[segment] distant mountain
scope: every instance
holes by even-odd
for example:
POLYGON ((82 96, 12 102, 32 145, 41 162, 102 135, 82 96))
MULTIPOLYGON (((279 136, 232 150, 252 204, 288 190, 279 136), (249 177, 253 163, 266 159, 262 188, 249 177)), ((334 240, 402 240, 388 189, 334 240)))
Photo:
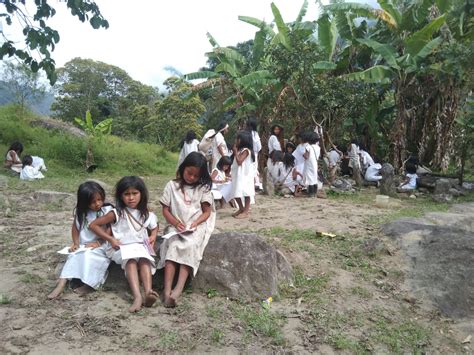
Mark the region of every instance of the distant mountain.
MULTIPOLYGON (((47 116, 51 116, 51 106, 54 101, 54 96, 51 92, 46 92, 44 96, 41 100, 36 100, 38 101, 28 103, 28 107, 33 111, 39 114, 47 116)), ((0 105, 4 105, 9 104, 15 102, 15 98, 13 93, 9 89, 6 83, 0 80, 0 105)))

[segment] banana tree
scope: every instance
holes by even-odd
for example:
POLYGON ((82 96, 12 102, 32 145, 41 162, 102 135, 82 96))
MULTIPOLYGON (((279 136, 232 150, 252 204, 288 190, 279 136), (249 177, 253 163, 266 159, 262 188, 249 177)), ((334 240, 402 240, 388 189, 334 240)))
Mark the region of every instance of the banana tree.
POLYGON ((106 119, 94 125, 93 122, 90 111, 87 111, 84 119, 82 119, 77 117, 74 119, 76 124, 84 130, 87 135, 87 151, 85 164, 87 172, 92 172, 97 167, 94 163, 93 146, 94 140, 103 136, 111 133, 113 119, 111 118, 106 119))

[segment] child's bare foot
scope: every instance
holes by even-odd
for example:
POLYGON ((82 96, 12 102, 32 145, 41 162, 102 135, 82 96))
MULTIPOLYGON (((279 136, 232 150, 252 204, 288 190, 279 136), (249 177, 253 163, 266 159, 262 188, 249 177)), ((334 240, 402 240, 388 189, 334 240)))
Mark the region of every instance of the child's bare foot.
POLYGON ((249 213, 247 212, 243 212, 233 217, 237 218, 235 219, 245 219, 249 217, 249 213))
POLYGON ((159 297, 158 293, 152 290, 146 294, 145 297, 143 304, 146 307, 152 307, 153 305, 159 297))
POLYGON ((232 213, 232 217, 236 217, 244 211, 242 210, 238 209, 240 210, 235 211, 237 212, 232 213))
POLYGON ((166 308, 175 308, 177 304, 176 305, 176 300, 170 296, 166 298, 165 298, 163 303, 166 308))
POLYGON ((74 288, 74 293, 79 294, 77 295, 83 296, 88 294, 94 291, 95 290, 91 287, 85 284, 81 286, 75 289, 74 288))
POLYGON ((129 308, 129 312, 132 313, 133 313, 137 312, 141 310, 142 303, 143 301, 141 296, 136 298, 135 298, 133 302, 131 307, 129 308))
POLYGON ((52 300, 57 298, 63 291, 65 287, 67 280, 65 279, 60 279, 57 284, 57 285, 53 291, 46 297, 51 300, 52 300))

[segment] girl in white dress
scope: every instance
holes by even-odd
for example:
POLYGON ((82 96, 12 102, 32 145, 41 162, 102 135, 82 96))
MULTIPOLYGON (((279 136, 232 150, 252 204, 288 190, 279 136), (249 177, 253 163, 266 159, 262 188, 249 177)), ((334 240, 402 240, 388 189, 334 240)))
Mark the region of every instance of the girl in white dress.
POLYGON ((298 171, 298 172, 303 173, 305 161, 304 156, 305 150, 304 135, 307 133, 303 132, 302 132, 298 134, 298 142, 299 142, 294 152, 292 153, 295 158, 295 165, 298 171))
POLYGON ((295 158, 291 153, 287 152, 284 155, 281 167, 279 174, 278 182, 282 187, 280 193, 284 195, 288 193, 294 194, 298 187, 302 186, 302 182, 303 174, 299 173, 295 166, 295 158))
POLYGON ((303 136, 303 140, 305 144, 305 151, 304 156, 305 162, 304 166, 303 175, 304 183, 307 187, 308 197, 316 197, 317 192, 318 180, 318 161, 320 154, 320 148, 318 144, 319 139, 319 135, 314 132, 309 132, 303 136))
POLYGON ((160 259, 157 268, 164 268, 164 287, 162 298, 165 307, 175 307, 185 285, 187 279, 190 274, 196 276, 205 248, 214 229, 216 215, 211 191, 212 181, 207 168, 207 161, 202 154, 194 152, 187 156, 179 168, 176 179, 168 182, 160 199, 163 215, 169 225, 167 229, 171 232, 184 232, 165 239, 160 247, 160 259), (179 278, 173 289, 173 282, 177 272, 179 278))
POLYGON ((194 151, 199 151, 199 142, 196 138, 196 134, 193 130, 189 130, 186 135, 182 142, 180 154, 178 160, 178 165, 177 163, 178 168, 186 156, 190 153, 194 151))
POLYGON ((152 288, 152 275, 156 271, 154 257, 154 249, 158 228, 156 215, 148 210, 148 191, 142 179, 136 176, 125 176, 117 183, 115 195, 117 207, 102 217, 98 218, 90 224, 90 229, 110 244, 107 254, 113 261, 122 266, 132 292, 133 302, 128 312, 138 312, 142 306, 151 307, 159 296, 152 288), (111 223, 113 237, 103 231, 102 227, 111 223), (144 298, 140 292, 140 278, 144 289, 144 298))
POLYGON ((212 193, 215 200, 220 200, 220 205, 222 209, 226 202, 230 202, 231 198, 232 189, 231 178, 231 172, 232 158, 225 156, 220 159, 218 163, 216 168, 211 172, 211 178, 213 183, 212 188, 212 193))
POLYGON ((23 145, 19 142, 17 141, 12 143, 7 152, 5 159, 4 165, 7 169, 8 168, 17 173, 21 173, 20 172, 22 168, 22 161, 20 160, 20 156, 23 151, 23 145))
POLYGON ((44 175, 39 171, 41 169, 38 167, 34 167, 33 164, 33 160, 32 156, 28 155, 25 155, 22 161, 23 166, 20 172, 20 178, 21 180, 32 181, 38 179, 43 179, 44 175))
POLYGON ((228 151, 224 136, 228 131, 229 127, 227 123, 221 122, 216 131, 218 131, 213 138, 212 143, 212 163, 210 171, 211 171, 216 167, 218 162, 222 156, 229 156, 228 151))
POLYGON ((257 123, 254 118, 250 118, 246 124, 246 128, 252 135, 253 150, 255 158, 254 165, 255 173, 254 182, 256 189, 262 189, 262 183, 260 182, 260 178, 258 168, 258 155, 262 148, 261 139, 257 131, 257 123))
POLYGON ((237 135, 233 149, 234 159, 231 170, 232 180, 232 195, 235 199, 239 208, 232 216, 239 219, 248 218, 251 199, 255 196, 254 177, 254 170, 253 163, 255 159, 253 151, 252 135, 247 131, 240 131, 237 135))
MULTIPOLYGON (((58 282, 56 287, 48 296, 49 299, 57 298, 63 291, 68 279, 79 279, 85 284, 74 291, 83 294, 97 289, 105 282, 107 275, 107 271, 110 261, 106 255, 106 246, 102 244, 100 239, 90 228, 90 223, 98 217, 107 213, 112 209, 112 205, 104 205, 105 195, 104 189, 95 182, 89 181, 80 185, 77 192, 77 203, 75 209, 75 213, 71 231, 73 243, 70 248, 70 252, 74 252, 82 245, 91 249, 81 252, 69 255, 67 260, 63 268, 58 282)), ((110 229, 104 231, 104 233, 110 233, 110 229)))

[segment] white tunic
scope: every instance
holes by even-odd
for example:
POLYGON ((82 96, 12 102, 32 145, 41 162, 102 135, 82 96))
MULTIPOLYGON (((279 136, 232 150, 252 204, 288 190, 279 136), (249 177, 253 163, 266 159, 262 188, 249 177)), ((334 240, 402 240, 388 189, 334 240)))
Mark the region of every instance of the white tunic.
POLYGON ((351 142, 351 147, 349 151, 348 150, 349 160, 349 167, 353 168, 354 169, 356 168, 360 170, 360 165, 359 148, 356 144, 352 143, 351 142))
POLYGON ((416 189, 417 183, 418 174, 409 174, 409 173, 405 176, 410 180, 405 185, 401 186, 401 189, 408 190, 412 190, 416 189))
POLYGON ((271 154, 274 150, 281 151, 282 151, 282 148, 277 136, 273 135, 271 135, 268 141, 268 146, 269 154, 271 154))
MULTIPOLYGON (((71 279, 75 278, 80 280, 92 288, 97 289, 104 283, 107 277, 107 271, 110 261, 106 254, 107 244, 104 244, 100 247, 75 254, 69 255, 61 273, 60 278, 71 279)), ((103 206, 99 212, 89 210, 81 230, 77 220, 75 222, 79 232, 79 241, 80 245, 95 242, 99 239, 93 232, 89 230, 88 225, 98 217, 104 215, 113 209, 111 206, 103 206)))
POLYGON ((305 151, 308 152, 308 157, 305 161, 304 168, 303 172, 304 182, 306 186, 310 185, 314 185, 318 184, 318 161, 320 153, 320 148, 318 144, 309 145, 307 142, 305 146, 305 151))
POLYGON ((298 145, 293 153, 292 153, 295 158, 295 168, 296 166, 298 172, 303 173, 305 161, 304 156, 303 156, 305 152, 305 144, 303 143, 298 145))
POLYGON ((378 181, 382 179, 382 176, 380 175, 380 171, 382 167, 381 164, 376 163, 368 167, 365 174, 365 180, 367 181, 374 182, 378 181))
POLYGON ((363 150, 360 150, 360 153, 362 161, 362 166, 364 169, 368 169, 367 168, 375 163, 373 159, 369 153, 363 150))
POLYGON ((36 168, 30 165, 27 165, 21 169, 20 175, 20 179, 22 180, 31 181, 38 179, 43 179, 44 175, 39 171, 39 168, 36 168))
POLYGON ((331 168, 337 165, 337 163, 341 160, 341 156, 339 154, 336 150, 332 150, 327 153, 328 157, 329 164, 329 168, 331 168))
MULTIPOLYGON (((188 185, 183 186, 184 191, 179 187, 179 183, 175 181, 169 181, 166 186, 160 199, 161 204, 170 208, 170 212, 176 217, 180 219, 187 227, 202 214, 202 210, 201 203, 209 203, 211 206, 211 216, 203 223, 201 223, 193 233, 176 235, 164 240, 160 248, 160 259, 158 263, 158 268, 164 268, 166 260, 190 266, 193 270, 193 276, 197 273, 203 254, 215 225, 215 220, 216 216, 213 199, 211 192, 206 186, 193 187, 188 185)), ((177 230, 172 226, 168 226, 169 232, 177 230)))
POLYGON ((187 156, 189 154, 192 152, 198 152, 199 150, 199 142, 196 138, 190 143, 188 143, 184 142, 183 146, 181 149, 180 154, 178 160, 178 168, 187 156))
POLYGON ((232 184, 232 197, 235 198, 252 197, 255 195, 254 176, 254 168, 253 164, 250 150, 247 148, 245 148, 239 152, 248 151, 248 155, 241 165, 239 166, 235 157, 231 168, 232 184))
MULTIPOLYGON (((21 162, 18 155, 14 150, 11 150, 7 152, 6 156, 5 161, 16 162, 21 162)), ((9 168, 14 171, 18 173, 20 173, 20 172, 22 168, 22 164, 20 163, 13 163, 9 168)))
POLYGON ((290 191, 294 193, 295 189, 295 187, 301 183, 301 177, 297 175, 297 180, 293 179, 293 172, 296 168, 294 167, 286 168, 283 164, 281 170, 281 175, 279 181, 282 182, 284 187, 286 187, 291 190, 290 191))
POLYGON ((217 165, 217 164, 222 156, 218 150, 219 146, 226 156, 228 155, 228 151, 226 143, 224 137, 219 131, 215 136, 212 142, 212 163, 211 172, 217 165))
POLYGON ((225 172, 216 168, 212 171, 212 175, 216 170, 217 176, 213 179, 217 182, 213 182, 212 189, 212 195, 215 200, 224 199, 225 202, 231 201, 232 185, 231 181, 227 181, 225 172))
POLYGON ((137 260, 138 256, 139 255, 147 259, 151 262, 152 275, 156 271, 154 258, 149 254, 143 243, 145 238, 148 238, 148 230, 152 230, 158 226, 156 214, 149 212, 148 219, 144 220, 137 209, 132 209, 127 207, 122 212, 121 216, 116 209, 111 210, 114 212, 116 220, 114 224, 112 224, 112 232, 115 239, 119 240, 121 244, 125 245, 134 244, 140 250, 140 254, 137 254, 137 256, 124 259, 122 257, 121 249, 116 250, 109 246, 107 254, 114 262, 122 266, 124 270, 128 260, 137 260))

